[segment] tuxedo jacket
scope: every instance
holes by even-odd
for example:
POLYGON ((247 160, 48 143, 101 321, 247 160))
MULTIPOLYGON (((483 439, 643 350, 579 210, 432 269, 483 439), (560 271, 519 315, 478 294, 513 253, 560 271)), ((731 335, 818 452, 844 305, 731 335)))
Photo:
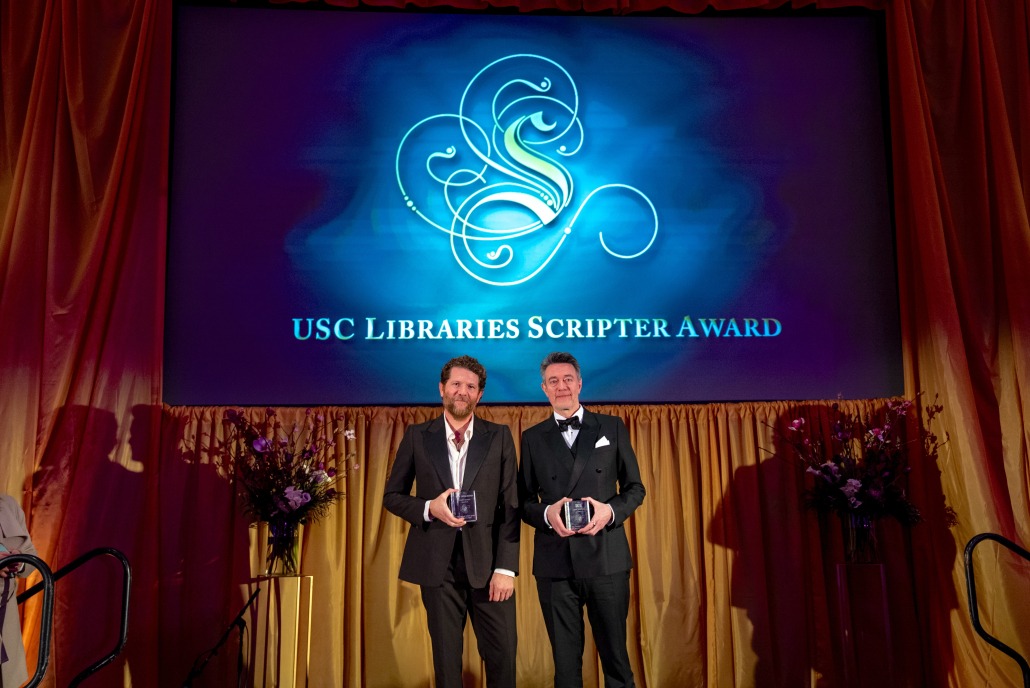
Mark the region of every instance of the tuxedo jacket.
POLYGON ((623 524, 644 499, 645 494, 636 457, 629 440, 628 430, 620 418, 584 410, 583 421, 573 448, 569 449, 552 415, 522 434, 519 486, 523 520, 535 528, 533 572, 536 576, 554 578, 587 578, 630 570, 633 564, 623 524), (545 520, 544 509, 566 496, 575 499, 589 497, 612 506, 615 521, 595 535, 575 535, 565 538, 559 537, 545 520))
MULTIPOLYGON (((13 578, 2 578, 0 582, 0 614, 2 621, 0 632, 0 658, 6 656, 6 660, 0 663, 0 686, 21 686, 28 678, 16 599, 17 591, 17 580, 13 578)), ((9 550, 17 550, 24 554, 39 555, 28 534, 25 516, 18 501, 8 495, 0 493, 0 542, 9 550)), ((28 576, 34 569, 26 566, 20 575, 28 576)))
POLYGON ((440 585, 448 568, 456 537, 461 537, 468 580, 473 587, 482 588, 487 586, 494 570, 499 568, 518 573, 521 523, 518 514, 517 460, 513 438, 507 426, 475 418, 463 476, 462 491, 476 491, 477 521, 467 523, 460 531, 437 520, 426 522, 424 518, 425 503, 453 486, 448 454, 448 426, 442 415, 431 421, 408 427, 399 446, 385 489, 383 502, 386 509, 410 523, 399 575, 402 580, 425 586, 440 585), (414 483, 414 497, 410 492, 414 483))

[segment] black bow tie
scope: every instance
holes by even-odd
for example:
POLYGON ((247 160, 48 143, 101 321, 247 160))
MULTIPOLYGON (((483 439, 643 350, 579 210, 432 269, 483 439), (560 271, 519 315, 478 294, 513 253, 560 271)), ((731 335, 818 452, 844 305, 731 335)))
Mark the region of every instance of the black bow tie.
POLYGON ((564 432, 570 428, 578 430, 581 426, 580 420, 576 415, 567 419, 557 420, 560 431, 564 432))

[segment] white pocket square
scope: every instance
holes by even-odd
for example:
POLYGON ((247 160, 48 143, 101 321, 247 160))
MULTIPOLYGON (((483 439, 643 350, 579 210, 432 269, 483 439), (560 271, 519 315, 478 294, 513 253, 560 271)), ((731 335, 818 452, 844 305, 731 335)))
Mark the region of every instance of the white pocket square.
POLYGON ((610 444, 609 440, 603 435, 595 444, 595 448, 609 446, 610 444))

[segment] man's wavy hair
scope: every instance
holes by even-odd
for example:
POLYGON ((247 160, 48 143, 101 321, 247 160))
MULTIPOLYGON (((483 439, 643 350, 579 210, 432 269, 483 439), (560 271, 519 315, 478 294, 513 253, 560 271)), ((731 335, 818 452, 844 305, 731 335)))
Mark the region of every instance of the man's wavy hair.
POLYGON ((441 384, 446 384, 450 377, 451 370, 456 367, 466 369, 477 375, 479 382, 479 389, 481 392, 485 389, 487 378, 487 374, 484 366, 476 359, 467 355, 457 357, 453 358, 446 363, 442 369, 440 378, 441 384))

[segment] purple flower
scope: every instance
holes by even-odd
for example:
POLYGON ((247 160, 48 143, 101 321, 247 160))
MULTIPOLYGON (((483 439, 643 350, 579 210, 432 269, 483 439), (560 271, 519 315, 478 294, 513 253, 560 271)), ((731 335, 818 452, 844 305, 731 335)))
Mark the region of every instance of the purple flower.
POLYGON ((850 504, 854 508, 861 505, 861 501, 858 500, 856 496, 861 489, 862 485, 861 481, 852 478, 847 480, 845 484, 840 489, 842 493, 846 496, 850 504))
POLYGON ((787 430, 794 431, 799 431, 803 429, 805 422, 804 418, 797 418, 790 423, 787 430))
POLYGON ((270 448, 270 442, 266 438, 262 437, 258 437, 253 441, 252 446, 254 450, 259 453, 263 453, 267 452, 270 448))
POLYGON ((288 503, 288 509, 294 511, 311 501, 311 494, 301 490, 295 486, 291 486, 286 488, 284 495, 288 503))
POLYGON ((899 402, 889 401, 887 404, 888 409, 900 416, 905 416, 911 408, 913 404, 911 400, 904 400, 899 402))
POLYGON ((840 488, 842 492, 849 497, 852 497, 861 489, 862 485, 861 481, 853 478, 849 478, 844 485, 840 488))
POLYGON ((851 430, 844 425, 841 421, 837 421, 834 425, 833 432, 833 437, 839 441, 843 442, 851 439, 852 435, 851 430))

